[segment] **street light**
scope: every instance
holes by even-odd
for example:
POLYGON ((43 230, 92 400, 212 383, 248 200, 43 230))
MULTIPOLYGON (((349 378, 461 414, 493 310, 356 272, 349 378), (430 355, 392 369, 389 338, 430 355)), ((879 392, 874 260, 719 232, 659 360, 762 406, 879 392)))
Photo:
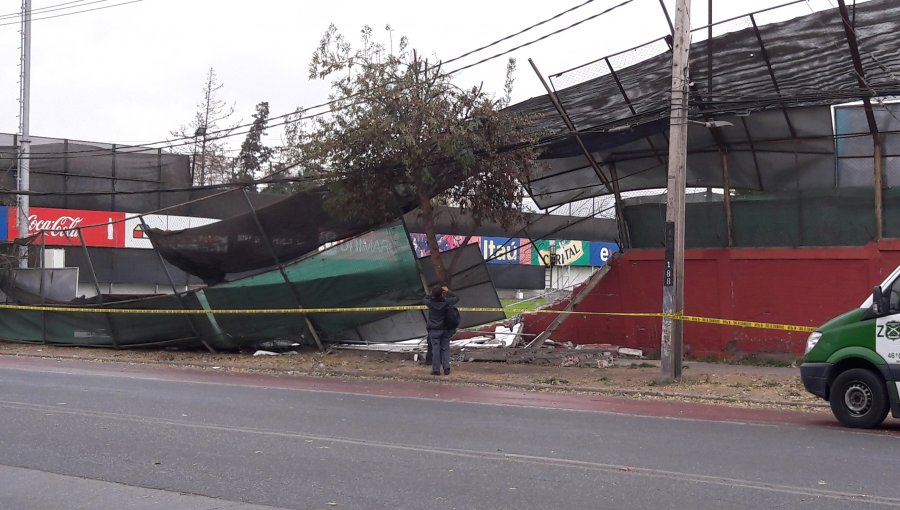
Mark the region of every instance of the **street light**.
POLYGON ((705 127, 712 129, 712 128, 731 127, 734 125, 731 122, 725 121, 718 121, 714 120, 708 121, 700 121, 689 119, 686 121, 693 124, 702 125, 705 127))
POLYGON ((200 185, 205 184, 205 162, 206 164, 205 156, 207 127, 203 125, 197 127, 194 134, 195 140, 194 148, 191 167, 191 186, 195 185, 195 171, 197 151, 196 152, 197 138, 202 136, 203 138, 201 154, 200 185))

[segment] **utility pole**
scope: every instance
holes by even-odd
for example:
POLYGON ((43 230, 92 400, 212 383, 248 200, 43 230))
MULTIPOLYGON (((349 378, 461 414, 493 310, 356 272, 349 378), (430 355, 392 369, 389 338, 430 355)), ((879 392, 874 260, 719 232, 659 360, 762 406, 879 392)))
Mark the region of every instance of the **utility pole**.
MULTIPOLYGON (((29 125, 30 105, 30 84, 31 0, 22 0, 22 38, 20 92, 20 156, 18 160, 17 188, 20 193, 17 196, 17 225, 20 237, 28 236, 29 214, 29 196, 20 192, 27 192, 30 188, 30 129, 29 125)), ((28 268, 28 252, 26 246, 21 246, 19 267, 28 268)))
POLYGON ((688 111, 688 61, 690 41, 690 0, 677 0, 672 51, 673 56, 669 147, 667 181, 666 221, 665 226, 665 257, 662 312, 661 359, 662 382, 671 383, 681 378, 682 372, 683 338, 683 322, 672 315, 683 313, 684 295, 685 188, 688 111))

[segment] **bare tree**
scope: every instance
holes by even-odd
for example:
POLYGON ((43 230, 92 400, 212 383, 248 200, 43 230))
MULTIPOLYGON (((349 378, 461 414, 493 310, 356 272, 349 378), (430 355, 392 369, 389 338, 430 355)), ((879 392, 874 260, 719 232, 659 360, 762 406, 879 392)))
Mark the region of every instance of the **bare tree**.
POLYGON ((169 132, 177 140, 194 140, 192 145, 173 146, 172 151, 192 155, 192 184, 200 185, 225 183, 233 180, 233 161, 227 154, 227 146, 225 140, 241 122, 229 122, 235 111, 234 104, 229 105, 217 95, 224 85, 218 82, 215 71, 211 66, 205 79, 202 101, 198 104, 194 119, 189 123, 169 132))

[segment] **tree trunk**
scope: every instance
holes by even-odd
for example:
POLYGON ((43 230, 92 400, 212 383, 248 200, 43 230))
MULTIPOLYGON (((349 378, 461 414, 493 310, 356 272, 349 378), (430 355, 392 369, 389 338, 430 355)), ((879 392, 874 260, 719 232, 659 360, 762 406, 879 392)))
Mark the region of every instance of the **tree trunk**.
POLYGON ((430 251, 432 264, 439 281, 443 285, 450 286, 450 278, 446 271, 442 260, 434 226, 434 210, 432 205, 431 198, 423 188, 423 186, 420 186, 417 192, 420 203, 420 208, 422 223, 424 228, 428 246, 430 251))

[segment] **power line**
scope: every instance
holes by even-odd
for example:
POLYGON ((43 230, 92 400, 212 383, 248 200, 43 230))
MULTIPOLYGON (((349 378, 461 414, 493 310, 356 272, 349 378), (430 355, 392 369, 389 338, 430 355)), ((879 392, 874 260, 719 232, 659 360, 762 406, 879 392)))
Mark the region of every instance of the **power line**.
POLYGON ((533 40, 520 45, 503 52, 491 56, 474 63, 461 67, 447 74, 453 74, 458 72, 481 64, 508 54, 546 39, 568 30, 599 17, 630 3, 635 0, 626 0, 597 14, 590 16, 579 21, 533 40))
POLYGON ((523 29, 518 32, 509 35, 485 45, 448 60, 443 61, 442 64, 447 64, 461 59, 470 55, 492 47, 500 43, 515 37, 540 26, 587 5, 593 2, 595 0, 588 0, 583 3, 561 12, 553 16, 523 29))
MULTIPOLYGON (((68 2, 37 8, 32 8, 31 10, 32 14, 39 11, 48 12, 63 9, 68 9, 82 6, 62 7, 63 6, 85 2, 82 0, 74 0, 68 2)), ((15 12, 0 15, 0 20, 11 18, 19 18, 22 14, 20 10, 15 12)), ((106 1, 109 0, 97 0, 91 3, 106 1)))
MULTIPOLYGON (((195 137, 184 137, 177 139, 180 143, 169 143, 160 147, 150 146, 166 142, 159 142, 142 146, 126 146, 113 148, 101 148, 70 151, 57 151, 34 154, 29 158, 44 160, 89 157, 94 157, 103 155, 141 153, 191 145, 195 142, 195 137)), ((776 101, 795 102, 801 102, 830 99, 838 95, 842 97, 858 97, 843 90, 839 91, 821 91, 817 93, 809 93, 792 96, 771 97, 765 96, 721 96, 733 101, 746 102, 753 102, 758 105, 771 103, 776 101)), ((330 110, 319 112, 288 119, 285 118, 298 112, 294 112, 274 117, 286 119, 281 122, 267 125, 267 129, 286 125, 292 122, 312 119, 330 113, 330 110)), ((211 131, 212 134, 221 133, 221 136, 207 136, 207 141, 216 141, 249 133, 250 130, 235 131, 234 128, 211 131)), ((546 136, 544 142, 569 136, 569 132, 546 136)), ((580 132, 603 132, 607 130, 602 127, 590 127, 580 132)), ((650 107, 658 102, 654 100, 644 106, 650 107)), ((252 123, 236 126, 239 127, 251 127, 252 123)), ((331 102, 318 105, 309 109, 325 106, 331 102)), ((654 112, 647 110, 643 115, 649 115, 654 112)), ((20 157, 7 159, 25 159, 20 157)))
MULTIPOLYGON (((507 51, 482 60, 451 72, 443 73, 444 76, 449 76, 461 70, 470 68, 553 36, 586 22, 594 19, 628 3, 634 0, 627 0, 598 14, 593 15, 571 25, 507 51)), ((470 51, 446 61, 444 63, 455 61, 495 45, 573 11, 586 5, 595 0, 589 0, 579 5, 561 12, 549 18, 480 48, 470 51)), ((193 136, 185 136, 167 140, 148 143, 135 152, 139 152, 157 145, 166 148, 178 147, 192 144, 198 138, 193 136), (171 141, 186 141, 188 142, 173 145, 171 141)), ((269 120, 284 118, 298 113, 325 107, 330 107, 338 103, 357 97, 362 94, 356 94, 333 99, 316 105, 275 116, 270 117, 269 120)), ((252 122, 231 128, 212 131, 207 134, 225 133, 227 131, 232 131, 227 136, 223 136, 211 138, 207 136, 206 141, 215 141, 248 133, 248 131, 233 132, 233 129, 253 126, 252 122)), ((330 110, 290 120, 295 121, 310 119, 332 112, 330 110)), ((108 151, 104 149, 73 151, 64 154, 93 153, 102 153, 108 151)), ((291 121, 268 125, 267 128, 281 126, 289 123, 291 121)), ((346 108, 358 103, 352 103, 342 107, 346 108)), ((131 3, 143 0, 133 0, 131 3)))
MULTIPOLYGON (((36 18, 31 16, 31 21, 37 21, 61 17, 95 11, 107 9, 139 2, 144 0, 130 0, 121 3, 109 5, 76 11, 58 14, 50 16, 45 16, 36 18)), ((17 25, 21 24, 21 21, 17 21, 13 22, 0 23, 0 26, 13 25, 17 25)), ((105 0, 96 0, 99 1, 107 1, 105 0)), ((75 7, 81 7, 80 5, 75 7)))

